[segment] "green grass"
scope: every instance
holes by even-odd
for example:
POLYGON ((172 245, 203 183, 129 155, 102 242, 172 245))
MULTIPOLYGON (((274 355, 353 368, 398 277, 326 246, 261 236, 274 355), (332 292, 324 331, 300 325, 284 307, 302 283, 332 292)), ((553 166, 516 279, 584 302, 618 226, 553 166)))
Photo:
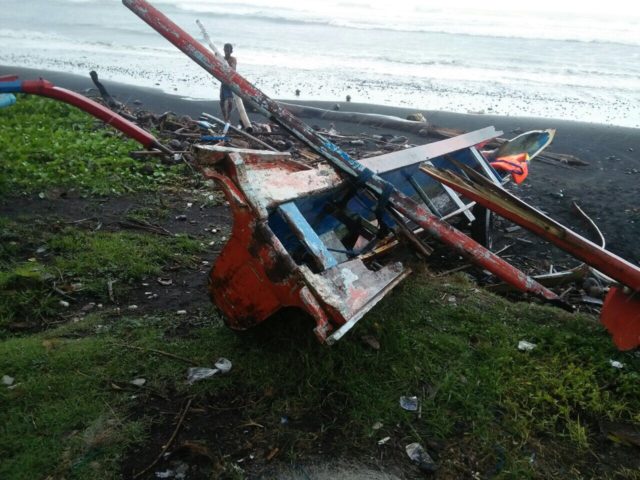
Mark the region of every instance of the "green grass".
POLYGON ((2 342, 2 372, 14 374, 16 379, 15 388, 9 391, 4 385, 0 391, 0 399, 3 421, 0 431, 0 454, 4 460, 0 463, 0 477, 10 479, 46 478, 49 474, 54 478, 110 478, 118 468, 117 459, 127 445, 143 438, 143 422, 126 422, 127 398, 123 395, 114 395, 110 388, 109 379, 127 381, 127 366, 122 364, 123 357, 116 354, 102 338, 46 341, 42 335, 35 335, 28 338, 9 339, 2 342))
POLYGON ((82 283, 87 291, 96 294, 105 291, 105 281, 115 280, 124 285, 129 285, 148 276, 161 274, 163 268, 169 268, 177 266, 194 266, 196 261, 192 255, 203 251, 199 242, 186 236, 166 237, 153 236, 136 233, 114 232, 87 232, 74 229, 67 229, 52 238, 48 243, 52 253, 55 257, 52 264, 55 269, 63 272, 64 277, 72 281, 82 283))
POLYGON ((54 290, 61 290, 73 295, 78 291, 97 302, 103 302, 109 299, 108 283, 112 281, 112 292, 119 297, 125 295, 134 285, 147 277, 160 275, 164 269, 194 267, 197 261, 196 255, 204 250, 200 242, 185 235, 170 237, 147 235, 139 233, 91 231, 64 226, 46 230, 31 219, 10 220, 6 218, 0 218, 0 236, 3 246, 0 252, 0 331, 9 324, 16 321, 37 324, 64 311, 58 302, 65 299, 54 290))
MULTIPOLYGON (((613 419, 640 424, 640 360, 631 353, 618 353, 603 330, 589 317, 571 316, 554 309, 526 304, 512 304, 479 290, 459 277, 442 286, 422 277, 407 282, 371 313, 347 337, 330 349, 317 344, 307 325, 294 315, 274 321, 266 328, 239 337, 221 326, 215 315, 194 320, 188 338, 170 335, 177 318, 171 315, 102 319, 96 315, 81 322, 27 338, 9 339, 0 344, 0 371, 15 377, 20 386, 10 391, 2 390, 3 433, 0 454, 7 460, 0 469, 1 478, 34 478, 51 471, 73 478, 92 478, 97 468, 106 479, 116 476, 118 461, 126 447, 141 441, 151 419, 128 421, 126 413, 150 400, 142 393, 133 400, 129 393, 109 387, 142 375, 151 389, 176 398, 192 395, 198 400, 226 392, 243 393, 252 400, 247 415, 271 431, 293 459, 302 453, 308 431, 286 432, 279 422, 283 414, 295 422, 313 422, 317 429, 356 450, 375 451, 377 439, 388 435, 400 443, 463 440, 485 467, 504 461, 498 478, 567 478, 553 473, 559 466, 574 467, 589 478, 590 452, 598 435, 598 419, 613 419), (232 374, 190 386, 185 383, 186 364, 145 351, 122 348, 122 344, 169 352, 208 366, 220 355, 234 362, 232 374), (423 400, 421 418, 398 407, 400 395, 419 395, 423 400), (374 333, 383 345, 380 351, 372 351, 357 339, 364 332, 374 333), (518 352, 516 343, 523 338, 538 344, 532 352, 518 352), (608 364, 611 357, 623 361, 625 368, 617 371, 608 364), (378 420, 385 426, 374 434, 372 427, 378 420), (446 301, 451 294, 457 296, 457 307, 446 301), (538 464, 530 465, 532 451, 538 454, 538 464), (553 450, 571 452, 557 459, 553 450)), ((447 454, 440 461, 446 471, 447 454)), ((629 466, 619 465, 620 473, 629 466)))
POLYGON ((142 149, 140 145, 99 122, 89 115, 64 103, 31 95, 20 95, 14 106, 0 110, 0 151, 3 159, 0 165, 0 194, 45 194, 52 189, 71 189, 84 194, 114 194, 155 189, 162 185, 177 182, 184 166, 167 166, 155 161, 149 163, 151 170, 138 160, 129 157, 129 151, 142 149))

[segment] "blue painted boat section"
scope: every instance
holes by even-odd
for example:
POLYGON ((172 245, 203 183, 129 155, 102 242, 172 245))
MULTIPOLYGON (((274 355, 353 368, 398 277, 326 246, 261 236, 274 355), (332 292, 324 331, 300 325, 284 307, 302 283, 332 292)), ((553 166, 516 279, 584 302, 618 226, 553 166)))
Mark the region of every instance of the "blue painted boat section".
POLYGON ((285 221, 291 228, 291 231, 306 248, 309 253, 315 260, 322 271, 337 265, 337 261, 324 244, 316 232, 307 221, 294 202, 288 202, 278 206, 278 211, 285 221))
POLYGON ((0 94, 0 108, 2 108, 10 106, 16 103, 16 97, 12 94, 0 94))
POLYGON ((13 81, 0 81, 0 93, 22 93, 22 81, 18 80, 13 81))
MULTIPOLYGON (((331 213, 338 209, 342 210, 344 214, 353 217, 361 217, 369 221, 376 220, 377 199, 372 198, 361 191, 355 189, 352 182, 346 182, 329 191, 297 198, 293 201, 283 204, 269 216, 269 226, 292 256, 299 263, 308 263, 310 254, 315 260, 332 257, 327 265, 335 265, 335 261, 320 238, 329 231, 334 231, 339 238, 347 238, 352 233, 339 217, 331 213)), ((420 164, 416 163, 405 167, 383 173, 379 176, 392 184, 396 189, 423 205, 422 199, 410 181, 411 176, 430 197, 442 194, 442 185, 419 169, 420 164)), ((452 162, 452 158, 481 172, 478 161, 470 149, 463 149, 429 160, 437 167, 460 171, 452 162)), ((391 228, 397 223, 389 214, 383 214, 383 221, 391 228)), ((346 245, 344 249, 349 250, 350 245, 346 245)))
POLYGON ((200 140, 203 141, 229 141, 229 137, 225 136, 221 136, 203 135, 205 136, 201 136, 200 140))

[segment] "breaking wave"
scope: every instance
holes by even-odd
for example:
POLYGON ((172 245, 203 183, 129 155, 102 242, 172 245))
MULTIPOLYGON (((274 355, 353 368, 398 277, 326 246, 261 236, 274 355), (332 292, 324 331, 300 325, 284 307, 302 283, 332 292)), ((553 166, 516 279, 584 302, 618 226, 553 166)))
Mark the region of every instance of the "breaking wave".
MULTIPOLYGON (((390 8, 388 3, 379 5, 363 0, 326 0, 322 2, 301 2, 297 0, 246 0, 242 2, 193 0, 153 0, 153 4, 167 13, 178 10, 200 14, 204 17, 257 20, 279 24, 307 26, 327 26, 359 30, 375 30, 414 33, 418 32, 439 34, 514 39, 565 41, 588 43, 605 43, 640 46, 640 16, 617 17, 582 13, 571 15, 550 12, 547 8, 520 14, 509 9, 487 11, 474 8, 434 7, 417 0, 407 0, 390 8)), ((119 5, 121 0, 58 0, 69 3, 83 4, 112 2, 119 5)))
POLYGON ((154 2, 164 8, 176 8, 183 11, 198 13, 208 17, 257 20, 280 24, 308 26, 319 25, 361 30, 375 30, 414 33, 429 33, 499 38, 532 39, 589 43, 609 43, 636 46, 640 46, 640 19, 620 19, 580 16, 554 16, 547 14, 529 14, 525 17, 513 12, 480 12, 476 11, 437 9, 417 5, 408 11, 397 12, 393 9, 370 6, 363 9, 363 4, 356 2, 323 2, 324 7, 293 6, 292 2, 285 0, 275 1, 269 6, 260 3, 208 2, 197 0, 180 0, 176 2, 161 0, 154 2))

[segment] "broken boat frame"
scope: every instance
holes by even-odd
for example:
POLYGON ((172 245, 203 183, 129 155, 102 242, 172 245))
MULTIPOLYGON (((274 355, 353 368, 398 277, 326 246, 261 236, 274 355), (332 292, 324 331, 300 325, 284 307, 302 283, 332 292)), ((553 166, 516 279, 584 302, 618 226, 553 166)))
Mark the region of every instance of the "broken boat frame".
MULTIPOLYGON (((640 345, 640 269, 577 235, 507 193, 502 187, 502 180, 478 148, 501 133, 490 127, 435 143, 357 161, 273 101, 144 0, 123 0, 124 4, 216 78, 230 87, 238 96, 314 150, 328 162, 311 167, 293 160, 288 153, 237 149, 215 146, 197 146, 202 174, 216 181, 224 191, 235 217, 232 234, 211 271, 211 297, 225 315, 228 326, 237 329, 248 329, 287 305, 300 308, 315 318, 317 338, 330 344, 336 341, 411 271, 389 253, 401 237, 409 241, 420 254, 429 255, 431 247, 422 240, 421 234, 430 235, 517 289, 563 306, 558 296, 446 222, 432 189, 444 189, 445 197, 458 204, 453 214, 462 212, 472 221, 473 215, 455 192, 512 220, 587 262, 620 284, 609 290, 602 312, 602 319, 620 349, 631 349, 640 345)), ((41 80, 20 82, 14 77, 0 79, 0 92, 34 93, 66 101, 92 113, 147 146, 171 153, 151 135, 97 103, 41 80)))
MULTIPOLYGON (((303 308, 315 318, 317 337, 330 343, 336 340, 409 272, 399 263, 365 265, 362 255, 374 248, 377 240, 392 229, 405 235, 423 252, 425 244, 413 233, 419 228, 519 290, 562 305, 558 296, 434 214, 414 183, 420 173, 435 177, 434 173, 446 171, 460 178, 459 182, 438 180, 448 187, 467 193, 459 186, 471 172, 481 177, 496 190, 505 191, 475 147, 484 140, 479 138, 466 143, 456 136, 445 148, 443 141, 358 162, 263 93, 145 0, 122 0, 126 6, 184 53, 258 111, 282 127, 325 159, 329 164, 306 170, 282 155, 263 152, 224 151, 202 147, 204 160, 212 164, 204 169, 205 175, 216 180, 224 190, 234 213, 233 234, 211 272, 211 295, 226 315, 230 326, 243 329, 258 323, 283 306, 291 305, 303 308), (479 173, 468 166, 483 166, 479 173), (426 152, 439 148, 436 154, 426 152), (359 248, 360 239, 366 242, 359 248)), ((519 210, 511 197, 502 200, 513 208, 500 208, 484 196, 484 190, 472 199, 503 214, 508 211, 510 219, 602 270, 622 286, 609 290, 601 316, 619 348, 629 349, 640 345, 640 268, 578 236, 569 236, 566 229, 520 201, 519 210)))

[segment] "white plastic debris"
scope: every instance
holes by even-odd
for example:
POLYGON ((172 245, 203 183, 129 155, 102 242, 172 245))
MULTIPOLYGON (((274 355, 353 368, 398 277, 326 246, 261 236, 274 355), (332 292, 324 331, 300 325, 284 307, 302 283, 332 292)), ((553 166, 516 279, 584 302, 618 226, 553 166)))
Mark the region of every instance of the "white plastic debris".
POLYGON ((142 378, 137 378, 133 380, 130 383, 138 387, 142 387, 146 382, 146 379, 142 378))
POLYGON ((129 305, 128 308, 130 310, 137 310, 138 308, 138 306, 134 304, 133 305, 129 305))
POLYGON ((414 412, 419 410, 419 400, 417 396, 401 396, 399 402, 401 407, 405 410, 414 412))
POLYGON ((65 308, 68 308, 70 305, 70 303, 64 300, 60 300, 59 303, 59 305, 65 308))
POLYGON ((219 373, 225 374, 227 373, 231 370, 232 366, 232 362, 227 359, 223 357, 219 358, 215 364, 215 367, 221 372, 219 373))
POLYGON ((621 369, 624 368, 624 364, 618 361, 617 361, 610 359, 609 362, 612 367, 617 369, 621 369))
POLYGON ((372 427, 373 430, 378 430, 382 428, 383 427, 383 423, 378 421, 372 427))
POLYGON ((426 472, 432 473, 436 471, 438 467, 432 458, 422 446, 418 443, 411 443, 405 447, 406 452, 409 457, 413 462, 417 464, 420 469, 426 472))
POLYGON ((378 441, 378 445, 383 445, 387 443, 390 439, 390 437, 388 436, 383 438, 378 441))
POLYGON ((191 384, 204 379, 209 378, 219 373, 224 374, 228 373, 232 367, 232 362, 225 358, 219 358, 215 364, 213 369, 205 367, 192 367, 188 369, 188 375, 187 382, 191 384))
POLYGON ((187 313, 187 311, 185 310, 179 310, 175 313, 178 315, 186 315, 187 313))
POLYGON ((12 377, 8 375, 3 375, 2 380, 3 385, 10 386, 14 383, 15 379, 12 377))
POLYGON ((204 379, 209 378, 219 373, 219 370, 214 368, 214 369, 203 367, 192 367, 188 369, 188 374, 187 383, 191 384, 204 379))
POLYGON ((524 340, 520 340, 518 344, 518 350, 523 351, 531 351, 536 348, 537 345, 533 343, 524 340))

